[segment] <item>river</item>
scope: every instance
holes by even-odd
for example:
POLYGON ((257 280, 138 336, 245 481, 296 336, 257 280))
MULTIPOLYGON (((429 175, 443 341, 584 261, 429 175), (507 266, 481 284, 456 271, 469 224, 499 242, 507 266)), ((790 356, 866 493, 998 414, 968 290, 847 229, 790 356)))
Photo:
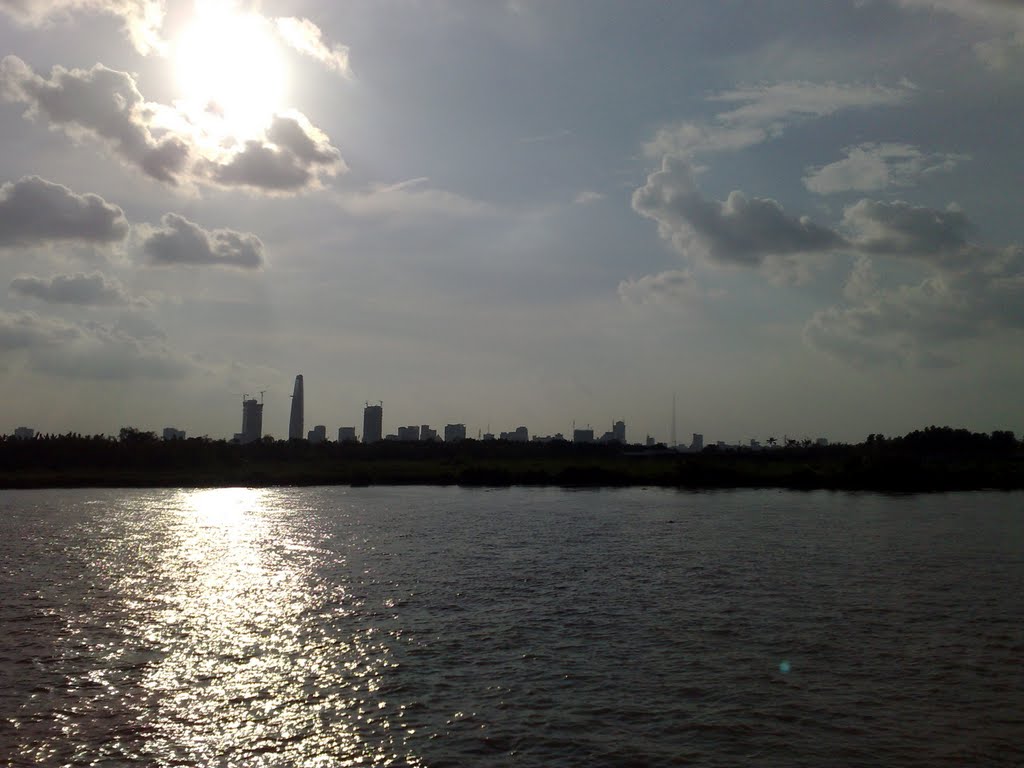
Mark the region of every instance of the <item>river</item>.
POLYGON ((9 766, 155 765, 282 766, 395 765, 1004 766, 1024 764, 1024 492, 894 496, 829 492, 509 489, 341 488, 9 491, 0 493, 0 751, 9 766))

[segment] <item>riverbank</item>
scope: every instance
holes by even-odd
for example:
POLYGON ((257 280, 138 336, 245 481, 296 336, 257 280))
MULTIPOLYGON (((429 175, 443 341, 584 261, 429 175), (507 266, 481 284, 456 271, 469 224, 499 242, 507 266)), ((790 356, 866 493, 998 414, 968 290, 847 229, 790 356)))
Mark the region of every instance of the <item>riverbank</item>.
POLYGON ((0 448, 0 488, 89 487, 177 487, 354 485, 415 485, 608 487, 651 486, 686 488, 754 488, 819 489, 912 492, 1024 488, 1024 457, 1018 444, 998 450, 980 444, 962 450, 925 450, 890 439, 851 446, 797 446, 756 451, 710 449, 694 454, 611 445, 533 444, 467 441, 455 445, 435 443, 323 444, 268 442, 243 446, 203 439, 165 442, 141 438, 118 440, 66 436, 30 441, 4 441, 0 448))

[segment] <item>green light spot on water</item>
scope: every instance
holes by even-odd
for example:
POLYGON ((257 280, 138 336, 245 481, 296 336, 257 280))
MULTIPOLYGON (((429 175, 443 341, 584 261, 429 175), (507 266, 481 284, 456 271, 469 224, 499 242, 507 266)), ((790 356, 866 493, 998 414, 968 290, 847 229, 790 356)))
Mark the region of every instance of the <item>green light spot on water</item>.
POLYGON ((779 667, 780 672, 784 674, 788 674, 791 669, 791 665, 788 660, 784 660, 780 662, 779 667))

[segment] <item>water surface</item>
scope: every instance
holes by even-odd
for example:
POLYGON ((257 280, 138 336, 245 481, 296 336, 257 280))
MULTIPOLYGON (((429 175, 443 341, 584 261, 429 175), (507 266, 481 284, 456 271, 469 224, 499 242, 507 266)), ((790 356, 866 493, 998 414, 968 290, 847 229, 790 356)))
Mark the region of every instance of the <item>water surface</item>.
POLYGON ((415 765, 654 765, 921 766, 1016 765, 1024 762, 1024 493, 976 493, 918 496, 770 491, 684 493, 662 490, 463 489, 434 488, 25 491, 0 495, 0 752, 10 765, 415 765))

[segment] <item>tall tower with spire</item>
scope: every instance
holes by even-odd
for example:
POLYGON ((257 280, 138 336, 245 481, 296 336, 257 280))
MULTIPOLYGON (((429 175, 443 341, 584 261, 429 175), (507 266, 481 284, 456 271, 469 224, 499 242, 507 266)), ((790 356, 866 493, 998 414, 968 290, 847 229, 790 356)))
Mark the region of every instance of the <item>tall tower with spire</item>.
POLYGON ((301 374, 296 376, 292 398, 288 435, 289 439, 305 439, 304 424, 304 402, 303 377, 301 374))

